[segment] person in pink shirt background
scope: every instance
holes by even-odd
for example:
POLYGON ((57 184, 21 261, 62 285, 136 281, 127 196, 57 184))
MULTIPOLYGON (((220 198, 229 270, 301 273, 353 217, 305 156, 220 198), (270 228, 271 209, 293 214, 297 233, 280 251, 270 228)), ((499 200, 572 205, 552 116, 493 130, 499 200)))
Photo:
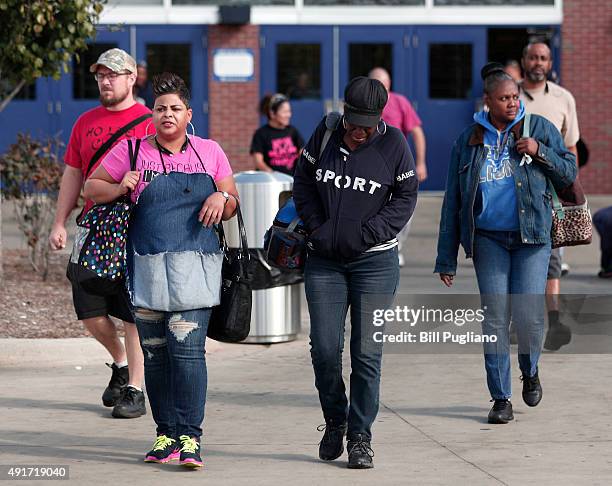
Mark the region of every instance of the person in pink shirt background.
MULTIPOLYGON (((388 92, 388 101, 383 111, 382 118, 386 123, 401 130, 405 137, 412 136, 415 149, 416 174, 419 182, 423 182, 427 178, 426 155, 426 139, 422 128, 420 119, 407 98, 400 94, 391 91, 391 79, 389 74, 383 67, 374 67, 369 74, 369 78, 376 79, 382 83, 388 92)), ((398 234, 399 248, 399 254, 398 254, 400 266, 404 266, 404 258, 402 252, 403 244, 408 237, 411 221, 410 219, 403 230, 398 234)))

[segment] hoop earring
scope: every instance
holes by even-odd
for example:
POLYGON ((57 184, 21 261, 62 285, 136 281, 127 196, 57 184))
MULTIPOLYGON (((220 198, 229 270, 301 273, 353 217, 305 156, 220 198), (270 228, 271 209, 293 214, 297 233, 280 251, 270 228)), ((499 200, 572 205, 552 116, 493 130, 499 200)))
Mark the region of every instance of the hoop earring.
MULTIPOLYGON (((188 122, 188 124, 192 129, 192 133, 191 135, 192 137, 195 136, 195 129, 194 125, 190 122, 188 122)), ((186 129, 186 135, 189 136, 189 134, 187 128, 186 129)))
POLYGON ((346 122, 344 115, 342 117, 342 125, 345 130, 347 129, 346 122))
POLYGON ((386 133, 387 129, 387 125, 384 120, 381 119, 377 125, 377 131, 380 135, 384 135, 386 133), (380 125, 382 122, 383 127, 383 131, 381 133, 380 129, 380 125))
POLYGON ((148 131, 149 126, 151 125, 152 121, 149 121, 145 128, 145 138, 149 136, 148 131))

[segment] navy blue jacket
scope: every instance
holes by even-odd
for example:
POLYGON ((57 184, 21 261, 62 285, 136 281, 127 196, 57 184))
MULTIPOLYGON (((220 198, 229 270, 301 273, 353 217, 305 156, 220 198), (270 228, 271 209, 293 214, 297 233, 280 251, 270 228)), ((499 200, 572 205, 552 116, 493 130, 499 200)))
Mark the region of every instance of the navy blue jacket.
MULTIPOLYGON (((576 157, 566 149, 562 138, 556 127, 543 117, 531 114, 530 137, 538 141, 539 145, 538 153, 530 165, 519 166, 522 156, 515 149, 516 141, 521 137, 524 120, 513 127, 508 140, 510 159, 518 203, 518 214, 522 241, 526 244, 546 244, 551 242, 552 210, 552 198, 547 186, 547 178, 551 181, 557 191, 573 183, 577 175, 576 157)), ((473 124, 464 131, 455 142, 452 150, 448 173, 439 229, 438 252, 434 273, 456 274, 459 243, 464 247, 467 258, 471 258, 473 254, 473 239, 475 227, 474 205, 476 197, 479 178, 486 154, 483 146, 484 129, 481 125, 473 124)))
POLYGON ((305 147, 297 165, 294 177, 293 195, 298 213, 310 234, 309 245, 315 252, 332 259, 352 259, 375 245, 393 239, 411 217, 416 204, 418 184, 415 172, 415 164, 404 136, 398 129, 388 126, 384 135, 376 132, 363 144, 346 156, 339 150, 345 131, 340 125, 333 133, 320 157, 319 152, 326 128, 324 118, 305 147))

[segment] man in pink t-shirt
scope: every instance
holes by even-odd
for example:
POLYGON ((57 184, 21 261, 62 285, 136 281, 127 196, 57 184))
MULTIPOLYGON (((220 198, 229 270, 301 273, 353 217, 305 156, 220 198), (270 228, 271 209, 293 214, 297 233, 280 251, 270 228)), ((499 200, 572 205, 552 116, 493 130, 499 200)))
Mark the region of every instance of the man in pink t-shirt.
MULTIPOLYGON (((369 77, 380 81, 385 87, 388 93, 388 100, 383 112, 382 117, 385 122, 390 125, 400 129, 405 136, 411 135, 414 143, 415 151, 416 174, 419 182, 423 182, 427 177, 426 156, 426 142, 420 119, 407 98, 400 94, 391 91, 391 79, 388 72, 383 67, 377 67, 370 70, 369 77)), ((411 221, 410 219, 403 230, 398 235, 399 249, 399 260, 400 266, 404 266, 404 258, 401 252, 403 245, 408 235, 411 221)))
MULTIPOLYGON (((90 68, 98 84, 101 105, 88 111, 79 117, 73 128, 65 155, 65 168, 60 187, 54 224, 48 240, 53 251, 65 248, 67 240, 66 221, 77 204, 85 179, 92 174, 103 158, 104 153, 89 171, 91 159, 98 150, 114 133, 131 122, 151 113, 149 109, 134 100, 132 89, 136 79, 136 62, 127 52, 115 48, 104 52, 90 68)), ((103 405, 113 407, 112 416, 119 418, 136 418, 146 413, 144 395, 141 388, 144 378, 144 360, 130 306, 127 290, 108 296, 95 295, 86 291, 74 281, 72 285, 74 307, 78 318, 95 338, 106 348, 113 359, 111 379, 102 396, 103 405), (124 322, 125 334, 125 346, 121 343, 114 323, 108 316, 116 317, 124 322)), ((136 125, 119 139, 132 136, 141 137, 145 135, 148 118, 136 125)), ((85 211, 94 204, 90 201, 86 201, 85 211)), ((78 254, 76 246, 72 253, 78 254)))

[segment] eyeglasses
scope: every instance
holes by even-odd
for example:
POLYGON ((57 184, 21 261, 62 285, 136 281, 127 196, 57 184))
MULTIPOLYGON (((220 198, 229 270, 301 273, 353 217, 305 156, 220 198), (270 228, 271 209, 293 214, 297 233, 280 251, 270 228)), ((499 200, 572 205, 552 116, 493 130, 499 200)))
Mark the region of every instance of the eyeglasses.
POLYGON ((95 80, 99 82, 103 82, 107 78, 111 83, 115 81, 120 76, 128 75, 132 73, 119 73, 111 72, 106 74, 99 73, 95 73, 94 76, 95 80))

